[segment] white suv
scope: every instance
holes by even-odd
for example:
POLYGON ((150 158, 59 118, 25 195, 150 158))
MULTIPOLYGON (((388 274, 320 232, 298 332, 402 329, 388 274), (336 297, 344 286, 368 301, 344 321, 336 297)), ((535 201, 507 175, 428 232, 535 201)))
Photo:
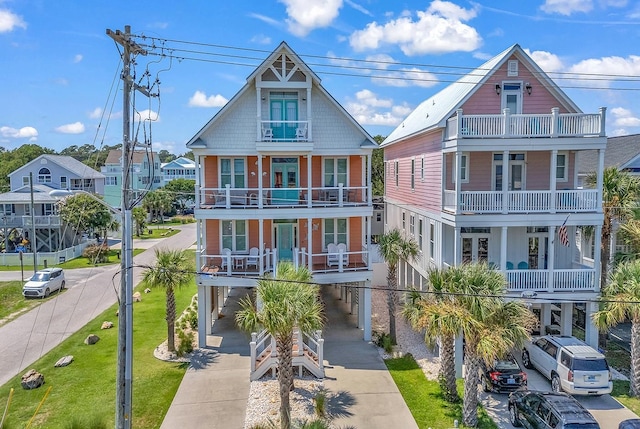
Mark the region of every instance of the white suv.
POLYGON ((63 270, 60 268, 46 268, 35 273, 27 283, 23 287, 23 297, 48 297, 51 292, 64 289, 65 285, 65 279, 63 270))
POLYGON ((535 368, 551 381, 552 390, 556 392, 564 391, 576 395, 599 395, 611 393, 613 385, 611 379, 611 374, 604 355, 577 338, 569 336, 546 335, 535 339, 531 342, 526 343, 522 353, 522 363, 527 368, 535 368))

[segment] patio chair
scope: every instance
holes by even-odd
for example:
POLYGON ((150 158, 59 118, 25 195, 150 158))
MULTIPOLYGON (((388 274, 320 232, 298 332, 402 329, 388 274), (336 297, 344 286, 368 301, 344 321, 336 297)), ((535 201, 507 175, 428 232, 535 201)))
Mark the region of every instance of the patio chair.
POLYGON ((514 268, 514 266, 512 262, 511 261, 507 261, 506 264, 506 269, 509 270, 513 270, 514 268))
POLYGON ((299 141, 303 141, 307 139, 307 124, 303 124, 301 127, 297 128, 296 129, 296 140, 299 141))
POLYGON ((342 254, 342 265, 344 266, 348 266, 349 262, 349 256, 347 252, 346 244, 340 242, 337 246, 337 252, 342 254))
POLYGON ((225 270, 230 265, 231 261, 231 250, 228 248, 224 248, 222 249, 221 258, 221 269, 225 270))
POLYGON ((246 258, 246 262, 247 268, 251 266, 254 266, 257 270, 259 267, 259 260, 260 262, 259 250, 257 247, 254 247, 250 248, 248 257, 246 258))
POLYGON ((327 246, 327 264, 329 267, 334 266, 338 266, 339 264, 339 256, 337 246, 335 243, 329 243, 327 246))
POLYGON ((529 268, 528 263, 525 261, 520 261, 517 266, 518 269, 521 270, 525 270, 529 268))

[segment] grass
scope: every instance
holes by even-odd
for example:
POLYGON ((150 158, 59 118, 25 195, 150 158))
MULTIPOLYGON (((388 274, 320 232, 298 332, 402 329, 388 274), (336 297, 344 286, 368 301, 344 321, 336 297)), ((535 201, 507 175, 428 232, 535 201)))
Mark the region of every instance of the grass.
MULTIPOLYGON (((153 227, 148 226, 143 232, 143 234, 139 236, 135 235, 134 238, 137 239, 153 239, 164 238, 172 236, 176 234, 181 231, 179 229, 175 229, 171 227, 153 227)), ((163 224, 167 226, 167 223, 163 224)))
MULTIPOLYGON (((427 380, 422 370, 411 356, 407 355, 403 357, 384 361, 414 418, 419 428, 446 429, 452 428, 454 420, 462 421, 462 403, 452 404, 445 401, 437 381, 427 380)), ((496 425, 480 406, 478 412, 478 429, 497 429, 496 425)), ((458 380, 458 390, 462 391, 462 380, 458 380)))
MULTIPOLYGON (((10 281, 6 282, 0 282, 0 326, 18 316, 18 314, 28 310, 38 305, 42 302, 42 299, 25 299, 22 295, 23 281, 10 281)), ((47 298, 48 299, 52 298, 55 294, 47 298)))
MULTIPOLYGON (((43 374, 46 382, 42 388, 29 391, 21 389, 19 374, 0 388, 0 403, 4 409, 11 388, 15 389, 9 415, 10 427, 24 427, 34 413, 47 388, 53 388, 32 424, 31 428, 65 428, 74 419, 104 422, 105 427, 114 427, 117 348, 117 303, 99 316, 30 366, 43 374), (68 367, 54 368, 54 364, 61 356, 74 355, 74 361, 68 367), (100 341, 91 347, 82 342, 92 332, 100 337, 100 341), (115 326, 108 330, 100 330, 102 321, 113 321, 115 326)), ((162 290, 155 289, 151 294, 143 294, 142 301, 134 304, 133 393, 133 427, 146 428, 156 428, 160 426, 186 370, 186 365, 163 362, 153 357, 153 350, 166 339, 165 306, 165 295, 162 290)), ((196 291, 195 281, 188 287, 176 290, 176 308, 185 309, 196 291)))
POLYGON ((640 398, 636 397, 629 397, 629 381, 613 380, 613 390, 611 396, 613 397, 637 415, 640 415, 640 398))
MULTIPOLYGON (((65 269, 70 269, 85 268, 97 266, 103 266, 116 264, 121 262, 120 256, 120 251, 111 249, 108 251, 107 262, 101 263, 94 263, 91 259, 81 256, 57 265, 55 266, 65 269)), ((145 251, 145 249, 137 249, 133 248, 133 255, 135 256, 145 251)))

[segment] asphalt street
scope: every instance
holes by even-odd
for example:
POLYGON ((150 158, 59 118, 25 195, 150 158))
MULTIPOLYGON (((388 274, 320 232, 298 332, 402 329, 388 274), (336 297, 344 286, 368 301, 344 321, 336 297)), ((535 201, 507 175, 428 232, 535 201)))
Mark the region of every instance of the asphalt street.
MULTIPOLYGON (((116 302, 120 283, 120 265, 70 270, 65 270, 66 284, 67 290, 3 326, 0 329, 0 385, 26 369, 34 362, 116 302)), ((146 248, 146 251, 134 257, 134 286, 139 283, 144 266, 152 265, 155 261, 154 248, 185 249, 194 244, 196 237, 196 224, 180 225, 181 232, 173 236, 161 239, 134 240, 134 248, 146 248)), ((20 271, 14 272, 0 272, 0 280, 19 280, 21 275, 20 271)))

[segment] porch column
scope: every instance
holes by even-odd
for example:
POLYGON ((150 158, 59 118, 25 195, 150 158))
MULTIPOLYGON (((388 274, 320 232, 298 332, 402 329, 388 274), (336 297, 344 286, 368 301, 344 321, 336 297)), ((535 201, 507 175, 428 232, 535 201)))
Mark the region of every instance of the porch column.
POLYGON ((508 227, 502 225, 501 232, 501 236, 500 259, 500 268, 502 272, 506 271, 507 254, 508 248, 507 250, 508 243, 507 239, 508 235, 508 227))
POLYGON ((210 315, 211 313, 212 320, 217 320, 219 315, 220 303, 219 297, 221 292, 219 291, 220 287, 214 286, 210 292, 210 298, 208 302, 210 303, 209 309, 210 315))
POLYGON ((453 266, 457 266, 461 264, 461 228, 457 226, 457 227, 454 228, 454 262, 453 266))
MULTIPOLYGON (((202 242, 201 238, 202 234, 202 220, 198 219, 196 222, 196 271, 200 271, 206 262, 202 260, 202 242)), ((7 247, 4 248, 7 249, 7 247)), ((5 233, 6 235, 6 230, 5 233)))
POLYGON ((460 194, 461 188, 461 168, 462 152, 457 150, 455 153, 455 165, 454 169, 455 173, 455 181, 454 185, 455 195, 455 211, 458 215, 461 212, 460 207, 461 198, 460 194))
POLYGON ((562 303, 561 306, 560 331, 561 335, 572 335, 572 330, 573 308, 573 303, 569 302, 570 303, 562 303))
MULTIPOLYGON (((196 158, 196 167, 199 174, 195 174, 195 188, 197 191, 195 194, 195 207, 199 209, 202 202, 200 187, 204 181, 201 177, 204 173, 204 169, 202 166, 203 159, 204 157, 199 154, 196 158)), ((6 237, 6 232, 5 235, 6 237)))
MULTIPOLYGON (((307 155, 307 196, 308 194, 307 203, 307 207, 312 207, 312 155, 307 155)), ((308 126, 308 132, 310 132, 310 128, 308 126)))
POLYGON ((463 335, 459 333, 456 337, 454 341, 454 367, 455 365, 456 378, 462 378, 463 376, 462 370, 463 364, 463 335))
POLYGON ((585 308, 585 342, 592 347, 598 351, 598 331, 594 324, 592 320, 592 314, 598 310, 598 302, 587 302, 585 308))
POLYGON ((358 308, 359 316, 361 313, 361 323, 359 323, 363 330, 363 341, 371 341, 371 293, 371 281, 367 279, 367 281, 359 283, 360 288, 358 291, 358 308))
POLYGON ((550 177, 549 175, 550 183, 550 202, 549 200, 550 208, 550 213, 556 213, 556 205, 557 183, 557 176, 556 172, 557 166, 557 156, 558 152, 557 149, 553 149, 551 154, 550 171, 550 177))
MULTIPOLYGON (((264 268, 267 264, 265 260, 265 252, 266 250, 264 244, 264 219, 259 219, 259 237, 258 248, 260 249, 259 268, 258 270, 261 276, 264 274, 264 268)), ((258 195, 262 195, 262 191, 260 190, 258 195)), ((261 204, 261 201, 258 203, 261 204)))
POLYGON ((547 303, 543 303, 542 305, 541 303, 540 320, 540 334, 543 335, 546 333, 545 330, 546 326, 550 325, 552 320, 551 315, 551 304, 547 303))
POLYGON ((313 222, 313 218, 309 217, 307 220, 307 248, 308 256, 307 265, 309 270, 313 272, 313 241, 312 236, 313 222))
POLYGON ((507 215, 509 206, 509 193, 508 195, 509 187, 509 150, 503 151, 502 168, 502 213, 507 215))
POLYGON ((210 301, 211 287, 198 285, 198 327, 198 346, 202 348, 206 346, 206 336, 211 333, 212 328, 211 309, 210 301))
POLYGON ((597 208, 599 212, 602 212, 602 207, 603 197, 602 193, 603 187, 604 158, 605 153, 603 149, 598 149, 598 157, 597 180, 596 186, 597 192, 597 208))
POLYGON ((372 251, 371 253, 372 246, 371 237, 372 219, 373 218, 369 217, 367 222, 365 217, 363 217, 361 221, 366 222, 366 236, 367 238, 366 243, 367 255, 366 259, 367 263, 367 267, 368 269, 372 269, 372 251))
POLYGON ((547 261, 547 276, 548 274, 547 283, 547 287, 549 292, 553 292, 554 286, 554 281, 555 249, 556 226, 550 226, 548 230, 548 239, 549 245, 547 261))
MULTIPOLYGON (((262 155, 258 154, 257 159, 258 164, 257 168, 258 182, 258 208, 262 208, 264 203, 263 198, 263 180, 264 176, 262 175, 263 169, 262 155)), ((262 240, 261 238, 261 242, 262 244, 262 240)))
POLYGON ((256 89, 256 96, 257 114, 256 129, 256 133, 257 139, 258 141, 262 139, 262 135, 261 112, 262 104, 261 87, 258 86, 256 89))
POLYGON ((311 121, 312 115, 311 97, 312 93, 312 89, 311 87, 307 87, 306 92, 306 97, 307 103, 306 101, 307 119, 308 124, 307 127, 307 135, 308 141, 313 141, 312 135, 312 131, 313 129, 311 121))
POLYGON ((594 286, 596 291, 600 291, 604 285, 600 284, 601 280, 601 245, 602 239, 601 235, 602 227, 601 225, 596 225, 594 229, 594 252, 593 256, 594 264, 594 286))
POLYGON ((367 199, 367 203, 370 207, 372 204, 372 157, 373 159, 372 154, 371 152, 366 158, 367 162, 366 181, 365 186, 366 184, 367 199))

